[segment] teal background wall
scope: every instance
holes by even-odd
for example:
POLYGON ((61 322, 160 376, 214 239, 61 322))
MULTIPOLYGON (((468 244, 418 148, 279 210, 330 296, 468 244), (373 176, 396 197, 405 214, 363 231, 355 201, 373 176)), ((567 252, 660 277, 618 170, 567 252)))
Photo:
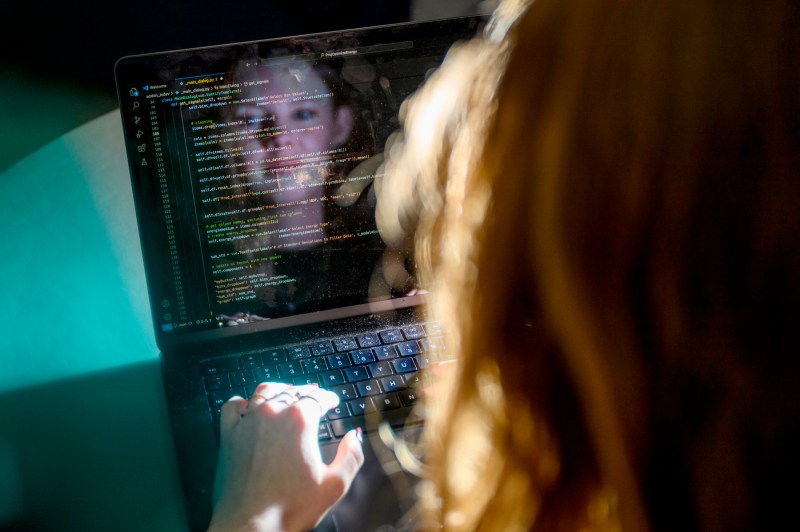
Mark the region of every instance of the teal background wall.
POLYGON ((0 389, 9 391, 49 381, 54 377, 66 377, 155 358, 156 352, 151 331, 134 212, 117 113, 113 111, 102 118, 50 143, 8 169, 0 181, 0 195, 3 205, 0 215, 0 227, 4 228, 4 238, 0 239, 0 256, 7 258, 0 265, 6 319, 0 322, 0 352, 8 354, 4 363, 6 371, 0 372, 0 389))

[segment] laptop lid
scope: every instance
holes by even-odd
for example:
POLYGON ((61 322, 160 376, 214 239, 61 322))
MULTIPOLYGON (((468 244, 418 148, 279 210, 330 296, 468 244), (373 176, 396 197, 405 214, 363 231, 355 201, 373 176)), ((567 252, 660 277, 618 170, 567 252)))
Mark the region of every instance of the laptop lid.
POLYGON ((440 62, 453 42, 474 36, 480 18, 469 18, 413 23, 125 57, 119 60, 115 69, 123 124, 156 337, 162 351, 170 345, 193 342, 419 304, 421 296, 405 296, 413 286, 412 266, 400 258, 388 274, 384 245, 375 226, 373 182, 380 174, 386 140, 399 128, 398 108, 440 62))

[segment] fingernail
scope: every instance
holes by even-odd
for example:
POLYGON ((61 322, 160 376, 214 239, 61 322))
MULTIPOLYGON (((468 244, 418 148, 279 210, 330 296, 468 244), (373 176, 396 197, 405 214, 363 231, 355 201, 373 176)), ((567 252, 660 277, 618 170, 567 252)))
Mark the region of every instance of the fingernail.
POLYGON ((362 443, 363 443, 363 437, 362 428, 360 427, 356 427, 355 432, 356 430, 356 436, 359 442, 362 443))

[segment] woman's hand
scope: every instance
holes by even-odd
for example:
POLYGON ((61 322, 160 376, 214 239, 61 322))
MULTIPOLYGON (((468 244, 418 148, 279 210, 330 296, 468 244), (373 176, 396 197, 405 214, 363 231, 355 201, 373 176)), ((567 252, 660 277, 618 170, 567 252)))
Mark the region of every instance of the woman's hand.
POLYGON ((328 511, 347 491, 364 461, 359 432, 353 430, 342 439, 332 464, 327 465, 322 461, 318 441, 319 418, 340 402, 336 394, 311 385, 295 386, 278 383, 261 383, 250 400, 235 396, 223 405, 221 415, 221 445, 214 492, 214 509, 209 530, 254 530, 285 531, 308 530, 317 525, 328 511))

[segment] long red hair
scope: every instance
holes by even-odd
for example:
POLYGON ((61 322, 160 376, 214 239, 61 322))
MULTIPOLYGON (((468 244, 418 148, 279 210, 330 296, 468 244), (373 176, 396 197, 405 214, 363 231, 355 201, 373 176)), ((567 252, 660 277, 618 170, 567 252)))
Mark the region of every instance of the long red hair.
POLYGON ((714 531, 761 528, 781 516, 781 495, 774 484, 782 460, 796 471, 800 397, 797 330, 800 319, 800 94, 800 19, 797 6, 785 1, 609 1, 504 2, 484 39, 455 48, 439 73, 407 104, 405 137, 393 150, 377 213, 386 237, 397 243, 413 229, 421 278, 432 293, 431 313, 445 325, 456 368, 428 403, 425 456, 430 469, 426 515, 447 530, 692 529, 714 531), (412 178, 414 201, 396 207, 412 178))

